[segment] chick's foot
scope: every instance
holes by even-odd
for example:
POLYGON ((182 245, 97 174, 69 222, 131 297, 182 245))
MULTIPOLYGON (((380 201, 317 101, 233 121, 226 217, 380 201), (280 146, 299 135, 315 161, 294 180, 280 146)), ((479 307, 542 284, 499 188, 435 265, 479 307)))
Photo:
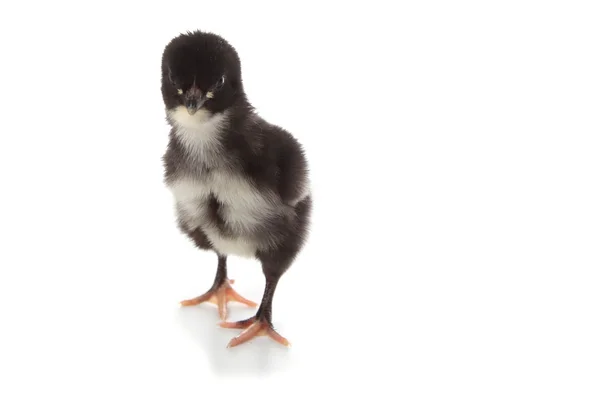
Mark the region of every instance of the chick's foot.
POLYGON ((219 325, 224 328, 239 329, 244 329, 241 333, 230 341, 227 347, 233 347, 246 342, 258 336, 267 336, 279 343, 289 348, 290 344, 288 340, 275 331, 272 325, 267 319, 259 317, 252 317, 243 321, 233 322, 221 322, 219 325))
POLYGON ((245 298, 235 291, 231 286, 234 282, 233 280, 226 279, 222 284, 215 286, 202 295, 191 299, 185 300, 181 302, 181 306, 191 306, 200 304, 204 302, 208 302, 217 305, 219 314, 221 320, 226 320, 227 314, 228 314, 227 303, 231 301, 235 301, 246 305, 250 307, 257 307, 257 303, 245 298))

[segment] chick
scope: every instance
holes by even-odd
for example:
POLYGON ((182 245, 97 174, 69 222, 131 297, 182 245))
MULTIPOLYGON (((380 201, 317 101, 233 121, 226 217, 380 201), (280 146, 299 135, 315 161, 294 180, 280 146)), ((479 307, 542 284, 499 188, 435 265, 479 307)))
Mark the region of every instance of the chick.
POLYGON ((222 327, 244 330, 229 342, 228 347, 239 345, 258 335, 266 335, 284 345, 289 345, 289 341, 276 332, 272 324, 272 301, 278 282, 302 249, 308 236, 312 206, 307 159, 303 148, 297 139, 284 129, 266 121, 255 112, 244 91, 239 57, 232 45, 219 35, 199 30, 178 35, 166 45, 162 57, 161 89, 168 123, 171 127, 167 148, 163 158, 165 184, 173 194, 178 228, 200 249, 216 253, 218 259, 216 276, 212 287, 201 296, 181 302, 184 307, 209 301, 217 304, 222 327), (232 300, 256 307, 255 303, 234 291, 227 274, 227 259, 230 255, 258 259, 265 278, 264 293, 256 314, 248 319, 236 322, 227 322, 227 303, 232 300))

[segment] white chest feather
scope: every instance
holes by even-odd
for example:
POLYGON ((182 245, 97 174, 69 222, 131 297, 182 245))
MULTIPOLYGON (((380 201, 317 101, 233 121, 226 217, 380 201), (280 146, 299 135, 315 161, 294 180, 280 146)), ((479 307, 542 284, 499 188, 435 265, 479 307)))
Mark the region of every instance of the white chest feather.
MULTIPOLYGON (((176 204, 179 219, 190 229, 201 228, 218 252, 225 254, 233 254, 252 257, 261 244, 253 242, 251 233, 266 217, 278 212, 282 207, 281 201, 271 193, 259 191, 240 175, 225 169, 215 168, 203 175, 196 177, 182 177, 169 184, 176 204), (236 234, 223 235, 211 218, 208 202, 212 194, 221 205, 221 217, 228 230, 236 234)), ((170 114, 177 124, 177 135, 182 138, 182 142, 198 155, 202 162, 211 164, 211 158, 218 154, 218 132, 223 116, 218 116, 202 120, 203 116, 192 116, 177 111, 170 114)))
POLYGON ((174 197, 179 219, 191 230, 198 228, 202 229, 215 248, 223 254, 232 254, 251 257, 261 245, 252 241, 252 233, 262 222, 265 218, 278 212, 281 207, 276 201, 274 196, 260 193, 241 177, 221 172, 213 171, 202 179, 182 178, 172 183, 170 187, 174 197), (209 208, 209 199, 211 195, 215 197, 221 205, 220 209, 223 222, 229 232, 235 232, 234 236, 224 235, 214 223, 209 208))
POLYGON ((273 196, 259 192, 245 180, 234 175, 217 171, 213 171, 201 179, 182 178, 169 185, 178 206, 182 208, 188 215, 188 217, 196 220, 204 216, 201 205, 206 202, 211 194, 223 205, 223 218, 228 225, 241 231, 246 230, 259 223, 264 215, 273 211, 278 205, 273 196))

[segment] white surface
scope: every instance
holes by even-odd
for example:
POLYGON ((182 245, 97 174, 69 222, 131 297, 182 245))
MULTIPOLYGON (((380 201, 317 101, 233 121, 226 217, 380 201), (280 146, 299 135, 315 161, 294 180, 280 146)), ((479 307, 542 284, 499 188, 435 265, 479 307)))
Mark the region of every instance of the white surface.
MULTIPOLYGON (((600 259, 599 14, 593 2, 421 2, 394 6, 375 1, 357 5, 237 6, 221 2, 168 2, 156 5, 104 1, 96 6, 73 2, 3 3, 0 12, 1 64, 0 207, 0 399, 189 399, 242 396, 254 398, 345 398, 350 394, 380 398, 431 399, 599 399, 600 387, 599 263, 600 259), (282 280, 274 299, 274 324, 294 345, 289 351, 263 338, 232 350, 224 347, 237 332, 217 328, 217 310, 208 306, 179 310, 178 301, 204 292, 213 280, 217 258, 197 251, 175 228, 170 192, 163 186, 161 158, 167 134, 158 84, 162 46, 178 32, 196 28, 214 30, 233 42, 241 55, 248 95, 263 116, 290 129, 306 146, 313 171, 315 210, 310 245, 282 280)), ((259 302, 264 282, 258 263, 232 258, 229 272, 241 294, 259 302)), ((234 306, 231 320, 248 317, 253 311, 234 306)))

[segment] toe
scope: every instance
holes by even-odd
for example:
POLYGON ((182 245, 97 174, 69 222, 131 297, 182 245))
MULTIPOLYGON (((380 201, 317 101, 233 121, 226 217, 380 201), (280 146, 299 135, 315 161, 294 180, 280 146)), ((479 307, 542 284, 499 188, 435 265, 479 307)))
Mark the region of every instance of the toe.
POLYGON ((227 347, 234 347, 246 342, 257 336, 263 329, 263 325, 259 322, 255 322, 237 336, 235 337, 229 342, 227 347))
POLYGON ((182 306, 191 306, 199 304, 203 302, 211 300, 210 299, 211 295, 210 293, 206 293, 206 294, 190 299, 181 301, 180 304, 182 306))
POLYGON ((248 319, 240 321, 234 322, 228 322, 224 321, 219 324, 220 326, 224 328, 235 329, 245 329, 252 325, 255 321, 254 317, 248 319))
POLYGON ((274 340, 282 345, 287 347, 291 347, 291 345, 289 341, 278 333, 273 329, 269 328, 267 335, 274 340))
POLYGON ((225 321, 227 317, 228 312, 227 305, 227 298, 224 292, 221 291, 217 296, 217 303, 219 316, 222 321, 225 321))
POLYGON ((256 307, 259 305, 258 304, 242 296, 234 290, 229 288, 228 292, 228 296, 229 296, 231 300, 244 304, 250 307, 256 307))

